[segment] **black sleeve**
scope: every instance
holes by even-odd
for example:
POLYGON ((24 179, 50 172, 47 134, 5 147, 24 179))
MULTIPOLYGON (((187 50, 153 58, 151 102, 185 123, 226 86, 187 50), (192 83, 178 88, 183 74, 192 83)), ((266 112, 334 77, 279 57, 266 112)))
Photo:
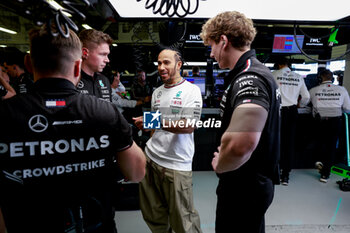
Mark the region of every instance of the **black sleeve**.
POLYGON ((1 85, 0 86, 0 97, 2 97, 6 95, 8 91, 1 85))
POLYGON ((270 99, 267 85, 262 78, 257 75, 253 74, 244 74, 236 79, 233 84, 231 96, 231 107, 235 108, 242 104, 253 103, 261 106, 269 112, 270 103, 270 99))
POLYGON ((122 151, 132 146, 133 141, 132 134, 132 130, 131 126, 123 116, 117 109, 114 105, 113 107, 116 113, 115 130, 116 135, 115 140, 111 142, 116 146, 117 151, 122 151))

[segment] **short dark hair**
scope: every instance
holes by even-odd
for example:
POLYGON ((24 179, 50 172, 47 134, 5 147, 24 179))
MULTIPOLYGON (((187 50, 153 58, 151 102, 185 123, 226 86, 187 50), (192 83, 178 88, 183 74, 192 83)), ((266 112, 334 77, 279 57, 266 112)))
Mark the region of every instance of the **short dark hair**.
POLYGON ((18 50, 14 50, 16 51, 8 51, 6 55, 5 61, 7 65, 18 65, 20 68, 25 69, 24 62, 25 53, 22 52, 18 50))
POLYGON ((167 50, 169 50, 175 52, 174 55, 175 60, 176 62, 181 61, 183 65, 184 62, 180 51, 179 50, 172 47, 163 47, 159 53, 159 55, 162 51, 167 50))
MULTIPOLYGON (((38 29, 33 29, 29 32, 30 44, 30 54, 33 68, 37 71, 43 73, 53 73, 57 72, 65 74, 68 72, 69 64, 71 64, 75 61, 81 59, 82 48, 81 43, 77 35, 73 31, 69 29, 69 37, 67 38, 59 34, 56 36, 52 35, 51 31, 57 32, 57 29, 55 25, 51 25, 51 29, 48 28, 48 25, 44 25, 44 26, 38 29)), ((61 30, 65 30, 63 26, 61 30)))
POLYGON ((331 80, 333 77, 333 73, 328 69, 326 69, 322 71, 321 70, 320 74, 319 74, 321 78, 327 80, 331 80))
POLYGON ((195 73, 199 73, 200 69, 198 66, 193 66, 192 68, 192 72, 195 73))
POLYGON ((289 66, 290 62, 289 61, 286 57, 278 57, 277 60, 276 64, 281 65, 285 65, 289 66))

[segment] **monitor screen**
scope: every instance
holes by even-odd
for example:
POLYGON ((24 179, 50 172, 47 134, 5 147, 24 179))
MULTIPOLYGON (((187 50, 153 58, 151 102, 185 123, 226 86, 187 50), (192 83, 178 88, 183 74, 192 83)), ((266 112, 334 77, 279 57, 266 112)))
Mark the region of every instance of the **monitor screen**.
MULTIPOLYGON (((301 52, 297 46, 294 37, 294 35, 289 35, 275 34, 274 37, 272 52, 273 53, 289 53, 293 54, 297 53, 301 53, 301 52)), ((304 39, 304 35, 297 35, 297 40, 300 47, 302 48, 304 39)))
POLYGON ((194 84, 199 87, 202 95, 203 97, 206 94, 205 89, 206 85, 205 81, 205 77, 185 77, 185 79, 189 82, 194 84))

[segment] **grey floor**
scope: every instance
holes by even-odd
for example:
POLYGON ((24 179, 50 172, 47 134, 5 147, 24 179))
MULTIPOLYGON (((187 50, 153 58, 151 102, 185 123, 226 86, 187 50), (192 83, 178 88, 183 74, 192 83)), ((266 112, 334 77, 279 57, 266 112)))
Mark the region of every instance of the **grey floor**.
MULTIPOLYGON (((292 171, 289 186, 276 186, 275 198, 266 215, 266 233, 316 233, 320 232, 345 233, 350 233, 350 192, 345 192, 341 191, 335 182, 344 178, 334 174, 332 174, 327 184, 319 182, 319 175, 315 169, 299 169, 292 171)), ((193 177, 194 200, 196 208, 200 215, 203 233, 213 233, 215 225, 215 212, 216 200, 215 189, 218 181, 214 172, 194 172, 193 177)), ((117 211, 116 216, 117 227, 119 233, 150 233, 150 231, 144 222, 140 211, 117 211)))

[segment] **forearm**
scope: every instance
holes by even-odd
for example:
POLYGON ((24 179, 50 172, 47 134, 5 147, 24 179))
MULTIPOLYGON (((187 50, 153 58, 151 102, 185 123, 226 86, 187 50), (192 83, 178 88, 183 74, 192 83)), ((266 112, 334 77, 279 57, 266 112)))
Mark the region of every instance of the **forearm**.
POLYGON ((142 150, 137 146, 135 142, 133 142, 132 146, 126 151, 119 153, 118 158, 118 160, 119 166, 122 172, 130 181, 139 182, 142 180, 145 174, 145 170, 146 160, 145 156, 142 150))
POLYGON ((2 98, 6 99, 9 98, 17 94, 16 93, 15 91, 10 84, 8 84, 1 76, 0 78, 0 84, 6 89, 8 93, 2 98))
POLYGON ((117 106, 122 107, 126 107, 131 108, 135 107, 137 102, 136 100, 132 100, 124 99, 119 96, 116 94, 114 95, 112 95, 112 103, 116 105, 117 106))
POLYGON ((219 154, 217 167, 216 168, 216 173, 221 173, 235 170, 242 166, 242 165, 248 161, 252 153, 256 147, 256 145, 252 139, 255 137, 254 133, 244 132, 238 132, 240 133, 233 132, 229 132, 231 133, 226 132, 222 137, 221 143, 220 147, 221 147, 219 154))

